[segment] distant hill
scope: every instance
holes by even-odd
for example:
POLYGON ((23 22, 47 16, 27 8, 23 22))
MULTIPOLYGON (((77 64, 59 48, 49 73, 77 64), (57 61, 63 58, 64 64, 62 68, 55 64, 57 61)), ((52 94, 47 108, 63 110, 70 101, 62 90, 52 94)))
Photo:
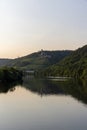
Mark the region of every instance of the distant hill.
POLYGON ((11 60, 12 59, 0 59, 0 66, 4 66, 8 64, 11 60))
POLYGON ((68 56, 63 59, 63 60, 52 66, 46 69, 44 72, 45 75, 49 75, 62 76, 69 76, 76 77, 87 78, 87 45, 83 46, 83 47, 78 49, 74 51, 68 56))
POLYGON ((33 53, 29 55, 22 57, 12 60, 11 60, 6 64, 7 66, 18 67, 25 70, 36 70, 43 69, 49 66, 57 63, 61 60, 67 56, 71 54, 72 51, 64 50, 66 51, 45 51, 41 50, 41 51, 33 53))

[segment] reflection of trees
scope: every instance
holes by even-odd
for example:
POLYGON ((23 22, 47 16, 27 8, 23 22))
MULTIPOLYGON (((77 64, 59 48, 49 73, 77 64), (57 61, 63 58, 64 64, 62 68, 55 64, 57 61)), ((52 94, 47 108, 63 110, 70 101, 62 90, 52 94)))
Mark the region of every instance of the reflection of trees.
POLYGON ((65 95, 70 95, 75 98, 82 102, 87 104, 87 81, 75 80, 71 80, 63 82, 57 81, 45 80, 37 79, 31 78, 33 79, 28 80, 30 79, 24 79, 23 85, 26 89, 36 93, 42 96, 45 95, 60 95, 58 94, 65 95))
POLYGON ((10 83, 4 82, 6 83, 0 83, 0 93, 7 93, 8 91, 12 91, 11 92, 15 90, 15 86, 19 84, 20 84, 20 82, 16 82, 10 83))
POLYGON ((31 77, 31 79, 27 78, 24 78, 24 82, 23 83, 19 82, 9 83, 0 83, 0 93, 7 93, 9 91, 14 91, 16 86, 20 84, 22 84, 22 87, 26 88, 28 90, 38 94, 38 95, 42 96, 46 95, 44 96, 49 95, 69 95, 86 104, 87 104, 87 81, 75 80, 63 81, 65 82, 61 81, 55 81, 44 79, 36 79, 31 77))
POLYGON ((56 84, 53 83, 48 80, 38 79, 32 78, 34 79, 32 79, 28 80, 30 79, 25 79, 23 83, 23 86, 27 89, 40 95, 48 95, 59 94, 63 94, 63 92, 61 88, 59 86, 58 88, 58 83, 56 87, 56 84))

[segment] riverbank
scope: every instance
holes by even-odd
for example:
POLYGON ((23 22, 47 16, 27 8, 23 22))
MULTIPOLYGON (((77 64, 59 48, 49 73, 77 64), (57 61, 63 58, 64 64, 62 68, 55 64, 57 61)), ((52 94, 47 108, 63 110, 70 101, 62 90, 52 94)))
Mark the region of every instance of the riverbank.
POLYGON ((19 70, 11 67, 12 68, 8 67, 2 67, 4 68, 0 68, 0 81, 3 82, 11 82, 15 81, 22 80, 22 75, 23 77, 22 71, 19 70))

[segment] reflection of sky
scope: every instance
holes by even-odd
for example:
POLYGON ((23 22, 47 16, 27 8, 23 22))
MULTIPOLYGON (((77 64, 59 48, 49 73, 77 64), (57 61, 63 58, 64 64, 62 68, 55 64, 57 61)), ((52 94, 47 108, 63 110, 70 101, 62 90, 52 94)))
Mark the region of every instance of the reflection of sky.
POLYGON ((49 50, 49 49, 53 50, 58 49, 75 49, 86 44, 87 40, 87 19, 86 15, 87 9, 87 2, 84 0, 42 0, 14 0, 0 0, 0 57, 15 57, 28 54, 35 51, 39 50, 43 48, 49 50))
POLYGON ((36 94, 34 94, 30 92, 23 88, 18 87, 14 92, 10 92, 6 94, 0 94, 0 129, 5 130, 9 129, 10 130, 23 130, 21 129, 30 130, 53 130, 86 130, 87 128, 87 122, 86 124, 87 118, 87 110, 86 106, 84 106, 79 102, 68 96, 45 96, 41 98, 41 97, 36 94))

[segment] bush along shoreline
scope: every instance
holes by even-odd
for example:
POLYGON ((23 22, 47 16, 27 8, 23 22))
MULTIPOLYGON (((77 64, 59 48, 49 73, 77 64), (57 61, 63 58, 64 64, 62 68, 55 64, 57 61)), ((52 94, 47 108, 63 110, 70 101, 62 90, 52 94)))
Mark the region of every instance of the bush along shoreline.
POLYGON ((0 81, 3 82, 13 82, 17 81, 22 80, 23 74, 23 72, 22 71, 12 67, 11 68, 9 67, 2 67, 4 68, 0 68, 0 81))

